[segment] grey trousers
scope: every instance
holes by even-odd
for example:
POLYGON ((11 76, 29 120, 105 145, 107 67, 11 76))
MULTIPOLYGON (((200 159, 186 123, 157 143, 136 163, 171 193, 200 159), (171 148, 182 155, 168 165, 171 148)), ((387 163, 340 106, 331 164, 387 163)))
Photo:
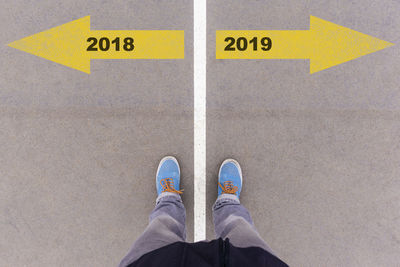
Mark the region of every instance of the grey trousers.
MULTIPOLYGON (((186 242, 186 228, 185 224, 186 212, 180 196, 174 193, 163 193, 156 199, 156 205, 149 218, 149 224, 143 233, 133 244, 127 255, 121 261, 119 266, 124 267, 135 261, 145 254, 159 248, 178 241, 186 242)), ((255 227, 248 211, 245 207, 241 205, 237 197, 233 195, 223 194, 216 201, 213 207, 213 219, 216 238, 229 238, 231 244, 237 247, 248 247, 255 246, 260 247, 273 254, 270 248, 260 236, 255 227)))

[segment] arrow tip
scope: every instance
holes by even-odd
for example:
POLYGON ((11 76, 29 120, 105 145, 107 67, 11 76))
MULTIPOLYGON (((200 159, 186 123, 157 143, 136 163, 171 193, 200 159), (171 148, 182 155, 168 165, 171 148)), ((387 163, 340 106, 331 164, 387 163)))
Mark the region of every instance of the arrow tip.
POLYGON ((312 52, 310 62, 310 73, 314 73, 346 62, 354 59, 383 49, 394 45, 394 44, 362 33, 333 23, 314 16, 310 16, 310 43, 314 49, 312 52))
POLYGON ((87 16, 32 35, 10 43, 7 45, 14 48, 46 59, 81 71, 90 74, 90 59, 85 52, 86 52, 86 42, 85 38, 90 29, 90 16, 87 16))

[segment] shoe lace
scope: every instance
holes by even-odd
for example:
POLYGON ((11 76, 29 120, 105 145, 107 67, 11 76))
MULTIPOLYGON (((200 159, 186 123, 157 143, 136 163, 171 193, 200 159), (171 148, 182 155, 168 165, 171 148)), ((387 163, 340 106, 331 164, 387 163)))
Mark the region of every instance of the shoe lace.
POLYGON ((173 193, 182 194, 184 190, 176 190, 174 187, 174 183, 172 178, 165 178, 160 180, 160 184, 162 187, 162 193, 165 192, 169 192, 173 193))
POLYGON ((219 187, 221 188, 223 193, 230 194, 235 194, 238 190, 238 186, 234 186, 232 181, 224 181, 222 186, 221 183, 218 182, 219 187))

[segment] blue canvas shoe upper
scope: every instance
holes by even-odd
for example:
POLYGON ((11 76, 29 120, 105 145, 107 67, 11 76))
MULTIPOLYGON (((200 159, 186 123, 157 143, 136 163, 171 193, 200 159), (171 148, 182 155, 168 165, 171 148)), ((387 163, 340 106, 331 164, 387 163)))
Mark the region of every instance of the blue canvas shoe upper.
POLYGON ((158 167, 156 178, 156 182, 157 194, 159 195, 162 193, 167 192, 181 194, 183 190, 179 190, 180 180, 180 170, 179 165, 176 159, 171 156, 167 156, 162 159, 158 167))
POLYGON ((218 197, 222 194, 234 194, 239 198, 242 187, 242 172, 239 164, 236 160, 230 159, 226 159, 222 164, 219 171, 218 188, 218 197))

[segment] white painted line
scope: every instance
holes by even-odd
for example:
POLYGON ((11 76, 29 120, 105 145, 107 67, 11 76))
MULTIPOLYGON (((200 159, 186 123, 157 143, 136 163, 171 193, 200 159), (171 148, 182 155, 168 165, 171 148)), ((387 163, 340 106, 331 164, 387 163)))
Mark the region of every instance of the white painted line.
POLYGON ((205 207, 206 201, 206 0, 194 0, 194 241, 197 242, 206 239, 206 211, 205 207))

